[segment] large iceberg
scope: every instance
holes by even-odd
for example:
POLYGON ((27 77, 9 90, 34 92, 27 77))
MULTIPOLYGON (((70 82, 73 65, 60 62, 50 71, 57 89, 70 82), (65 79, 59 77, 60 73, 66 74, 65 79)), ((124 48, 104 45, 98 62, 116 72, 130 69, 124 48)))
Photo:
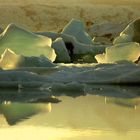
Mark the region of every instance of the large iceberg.
POLYGON ((16 24, 11 24, 7 26, 7 27, 0 36, 0 54, 2 54, 6 48, 8 48, 12 50, 17 54, 23 55, 26 56, 37 56, 43 55, 49 59, 49 60, 54 61, 56 57, 56 56, 55 52, 53 48, 51 48, 52 40, 50 38, 39 35, 37 35, 26 30, 15 25, 16 24))

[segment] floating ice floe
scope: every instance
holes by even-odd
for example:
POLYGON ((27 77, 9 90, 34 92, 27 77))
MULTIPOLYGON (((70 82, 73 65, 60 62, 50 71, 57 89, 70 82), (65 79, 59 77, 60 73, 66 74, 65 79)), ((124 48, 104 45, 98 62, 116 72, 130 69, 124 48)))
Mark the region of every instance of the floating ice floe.
POLYGON ((53 67, 56 65, 54 64, 50 61, 50 60, 43 56, 35 57, 36 56, 26 57, 22 55, 19 55, 15 54, 12 50, 8 49, 7 48, 1 56, 0 63, 0 67, 3 69, 15 69, 23 67, 53 67))
POLYGON ((120 34, 120 36, 119 36, 114 40, 113 44, 123 43, 130 42, 135 42, 140 43, 140 18, 139 18, 135 20, 130 23, 120 34))
POLYGON ((37 56, 43 55, 53 62, 55 60, 56 56, 55 52, 53 48, 51 48, 52 42, 52 40, 50 38, 39 35, 37 35, 28 31, 13 24, 11 24, 7 26, 7 27, 0 36, 0 54, 2 54, 6 48, 8 48, 15 52, 17 54, 27 56, 37 56))

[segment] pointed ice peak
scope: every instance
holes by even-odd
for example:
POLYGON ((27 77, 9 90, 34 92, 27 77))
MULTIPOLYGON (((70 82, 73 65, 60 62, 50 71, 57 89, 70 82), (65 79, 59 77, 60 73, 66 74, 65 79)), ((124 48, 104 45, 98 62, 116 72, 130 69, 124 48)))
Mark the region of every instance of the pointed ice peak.
POLYGON ((2 33, 3 37, 5 34, 8 34, 12 32, 13 33, 22 32, 23 33, 35 35, 36 34, 31 33, 33 32, 28 31, 22 27, 19 26, 13 23, 10 23, 5 29, 2 33))
POLYGON ((84 44, 88 44, 88 45, 92 44, 92 39, 87 33, 85 30, 85 26, 83 22, 79 20, 73 19, 64 27, 64 28, 62 32, 62 34, 65 34, 73 36, 77 39, 77 41, 84 44))

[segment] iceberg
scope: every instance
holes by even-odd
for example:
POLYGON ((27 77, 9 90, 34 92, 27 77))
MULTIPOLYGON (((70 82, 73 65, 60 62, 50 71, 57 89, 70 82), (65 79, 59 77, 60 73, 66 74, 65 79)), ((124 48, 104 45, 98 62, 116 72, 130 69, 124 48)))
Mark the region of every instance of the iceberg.
POLYGON ((53 47, 55 51, 57 56, 56 55, 56 59, 55 62, 60 63, 67 63, 71 61, 68 51, 62 38, 58 38, 54 41, 53 41, 52 45, 52 49, 53 47))
POLYGON ((114 39, 113 46, 111 47, 106 48, 106 49, 105 53, 96 55, 95 57, 99 64, 100 63, 114 63, 118 61, 123 61, 125 60, 133 62, 137 62, 139 58, 140 54, 140 36, 140 18, 138 18, 130 23, 120 34, 121 35, 114 39))
POLYGON ((22 55, 19 55, 15 54, 12 50, 8 49, 7 48, 1 56, 0 63, 0 67, 3 69, 15 69, 23 67, 53 67, 56 65, 54 64, 50 61, 50 60, 43 56, 35 57, 36 56, 26 57, 22 55))
POLYGON ((77 41, 84 44, 88 44, 88 45, 92 44, 92 39, 87 33, 85 30, 85 28, 84 23, 79 20, 73 19, 64 27, 64 28, 62 32, 62 34, 65 34, 75 37, 77 41))
POLYGON ((51 48, 52 42, 52 40, 50 38, 39 35, 37 35, 22 28, 17 26, 14 24, 9 24, 5 30, 4 30, 0 36, 0 54, 2 54, 6 48, 10 49, 16 53, 17 54, 27 56, 37 56, 43 55, 53 62, 55 60, 56 56, 55 52, 53 48, 51 48))
POLYGON ((133 62, 137 61, 140 55, 140 44, 138 43, 132 42, 128 42, 130 43, 123 43, 117 44, 111 47, 107 47, 105 52, 107 53, 103 54, 99 54, 95 56, 95 57, 99 64, 100 63, 114 63, 118 61, 122 61, 125 60, 133 62))

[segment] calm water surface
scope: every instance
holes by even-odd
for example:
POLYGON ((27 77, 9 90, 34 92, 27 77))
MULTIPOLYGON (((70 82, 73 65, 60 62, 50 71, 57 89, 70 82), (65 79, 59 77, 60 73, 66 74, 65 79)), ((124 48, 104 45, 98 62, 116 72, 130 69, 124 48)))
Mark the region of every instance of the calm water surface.
POLYGON ((44 140, 102 140, 140 140, 140 100, 139 95, 140 91, 139 87, 128 88, 114 87, 109 87, 107 88, 101 88, 103 89, 100 93, 98 90, 88 93, 84 95, 81 93, 66 93, 60 94, 56 96, 57 100, 52 100, 48 97, 46 97, 46 100, 34 100, 34 102, 30 103, 35 97, 33 93, 38 94, 38 98, 44 94, 44 92, 35 91, 22 91, 24 92, 1 90, 0 93, 1 102, 0 109, 0 139, 9 140, 39 140, 37 139, 44 140), (31 93, 31 96, 27 96, 28 92, 31 93), (10 98, 12 102, 10 104, 10 98))

